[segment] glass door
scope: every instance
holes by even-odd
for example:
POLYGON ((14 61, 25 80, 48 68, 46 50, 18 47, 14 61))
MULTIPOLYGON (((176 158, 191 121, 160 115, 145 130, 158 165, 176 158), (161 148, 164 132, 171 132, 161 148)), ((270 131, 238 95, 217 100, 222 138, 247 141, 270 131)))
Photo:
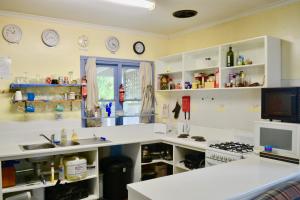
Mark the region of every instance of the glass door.
POLYGON ((141 99, 141 87, 139 77, 139 68, 138 64, 126 64, 118 62, 115 63, 113 62, 108 63, 104 62, 98 62, 97 65, 97 80, 99 91, 99 103, 102 113, 102 125, 105 126, 123 125, 134 124, 138 124, 140 119, 141 99), (120 102, 120 95, 119 91, 121 84, 122 84, 125 91, 124 100, 123 102, 120 102))
POLYGON ((102 125, 105 126, 114 126, 116 123, 115 113, 116 109, 116 101, 115 94, 117 82, 116 77, 117 73, 118 65, 101 64, 97 64, 97 83, 99 90, 99 103, 101 110, 102 116, 102 125))
POLYGON ((124 87, 125 91, 125 100, 123 104, 123 110, 124 114, 123 123, 124 125, 133 124, 138 124, 139 122, 140 116, 139 118, 141 107, 141 88, 139 72, 139 68, 138 66, 130 65, 122 65, 122 83, 124 87))

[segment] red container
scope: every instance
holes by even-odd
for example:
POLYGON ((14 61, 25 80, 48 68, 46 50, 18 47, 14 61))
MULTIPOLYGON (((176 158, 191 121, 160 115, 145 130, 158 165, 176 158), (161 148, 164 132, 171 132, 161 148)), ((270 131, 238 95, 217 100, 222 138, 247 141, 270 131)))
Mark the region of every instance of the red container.
POLYGON ((16 170, 13 163, 8 163, 10 162, 6 163, 4 161, 2 168, 2 187, 4 188, 11 187, 16 185, 16 170))

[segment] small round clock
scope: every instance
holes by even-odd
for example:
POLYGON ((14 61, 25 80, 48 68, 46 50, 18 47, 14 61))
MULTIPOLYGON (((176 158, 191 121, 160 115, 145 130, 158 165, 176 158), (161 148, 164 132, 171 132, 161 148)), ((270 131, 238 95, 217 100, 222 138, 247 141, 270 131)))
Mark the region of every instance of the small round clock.
POLYGON ((87 36, 85 35, 81 35, 78 39, 78 43, 79 47, 83 49, 87 49, 88 47, 89 41, 87 36))
POLYGON ((135 42, 133 45, 133 49, 136 54, 140 55, 144 53, 145 51, 145 46, 143 42, 139 41, 135 42))
POLYGON ((60 39, 59 35, 55 30, 51 29, 47 29, 43 31, 42 36, 42 40, 45 45, 49 47, 53 47, 58 45, 60 39))
POLYGON ((12 24, 9 24, 5 26, 4 27, 2 31, 2 34, 5 40, 10 43, 19 43, 21 39, 22 35, 22 31, 20 27, 16 25, 12 24))
POLYGON ((111 36, 113 37, 109 37, 106 41, 106 48, 112 53, 113 53, 117 52, 120 46, 119 40, 115 37, 111 36))

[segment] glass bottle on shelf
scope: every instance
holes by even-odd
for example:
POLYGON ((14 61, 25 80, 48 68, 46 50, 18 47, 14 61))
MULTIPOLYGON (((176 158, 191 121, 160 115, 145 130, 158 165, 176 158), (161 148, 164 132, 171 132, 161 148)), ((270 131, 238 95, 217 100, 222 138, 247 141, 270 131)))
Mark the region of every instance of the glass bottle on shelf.
POLYGON ((226 56, 227 64, 226 62, 227 66, 227 67, 231 67, 234 66, 234 51, 233 53, 232 48, 230 45, 229 50, 227 53, 227 58, 226 56))

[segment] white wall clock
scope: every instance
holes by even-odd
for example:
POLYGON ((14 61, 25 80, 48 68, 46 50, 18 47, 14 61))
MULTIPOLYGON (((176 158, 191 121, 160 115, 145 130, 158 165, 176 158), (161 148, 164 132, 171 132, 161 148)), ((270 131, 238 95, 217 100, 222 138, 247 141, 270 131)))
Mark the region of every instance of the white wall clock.
POLYGON ((22 31, 20 27, 16 25, 12 24, 9 24, 5 26, 4 27, 2 31, 2 34, 5 40, 10 43, 19 43, 21 39, 22 35, 22 31))
POLYGON ((136 54, 140 55, 144 53, 145 51, 145 46, 143 42, 139 41, 135 42, 133 45, 133 49, 136 54))
POLYGON ((89 48, 88 47, 89 41, 87 36, 86 35, 82 35, 80 36, 79 36, 78 40, 78 44, 80 48, 85 49, 89 48))
POLYGON ((109 37, 106 41, 106 48, 112 53, 113 53, 117 52, 120 46, 119 40, 115 37, 111 36, 113 37, 109 37))
POLYGON ((47 29, 43 31, 42 35, 42 39, 43 43, 49 47, 53 47, 58 45, 59 41, 60 40, 59 35, 55 30, 51 29, 47 29))

